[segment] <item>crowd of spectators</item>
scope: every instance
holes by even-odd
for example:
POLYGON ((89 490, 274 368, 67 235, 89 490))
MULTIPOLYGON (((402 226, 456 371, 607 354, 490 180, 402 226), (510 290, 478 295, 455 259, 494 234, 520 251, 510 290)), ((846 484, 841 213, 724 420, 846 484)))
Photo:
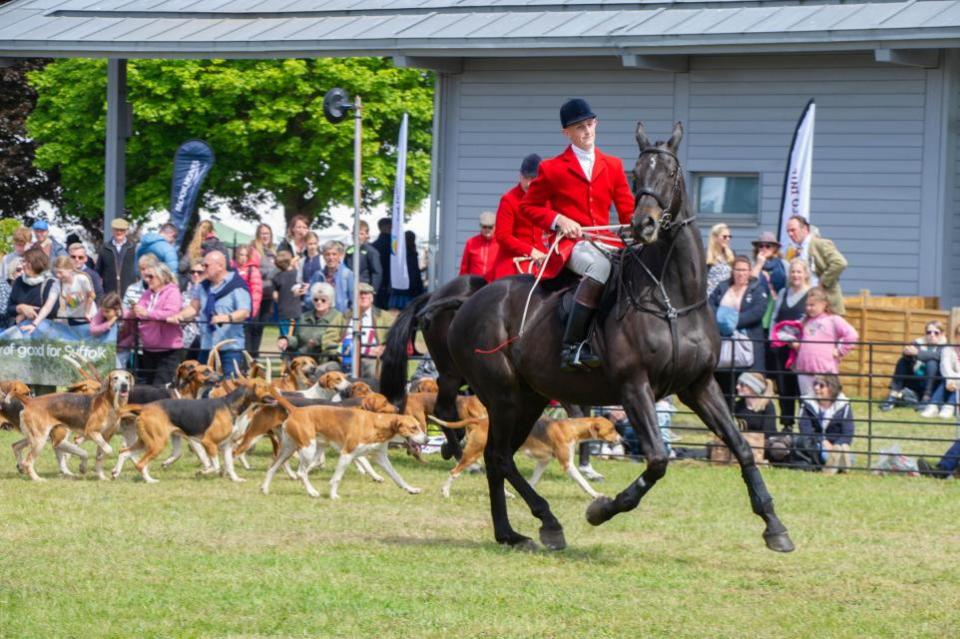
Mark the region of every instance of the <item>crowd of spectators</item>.
MULTIPOLYGON (((351 333, 348 328, 353 302, 353 275, 350 265, 354 249, 334 240, 321 244, 305 216, 294 215, 281 242, 275 242, 273 228, 260 223, 251 242, 227 248, 208 219, 199 222, 181 251, 177 247, 178 228, 168 223, 137 238, 127 219, 114 219, 110 237, 97 249, 95 261, 89 256, 87 247, 74 235, 65 246, 51 237, 45 219, 15 230, 11 238, 12 250, 0 260, 0 328, 16 327, 24 338, 42 327, 70 326, 80 336, 117 338, 117 367, 134 368, 143 383, 165 383, 171 379, 177 363, 187 357, 204 359, 215 344, 229 340, 220 349, 224 371, 245 370, 244 349, 256 358, 263 349, 289 358, 301 354, 315 356, 327 371, 349 365, 351 333), (266 328, 275 325, 279 337, 273 345, 262 343, 266 328)), ((395 309, 401 308, 424 290, 414 234, 407 232, 409 287, 398 291, 390 286, 390 218, 379 220, 380 237, 371 244, 368 224, 361 223, 359 309, 362 321, 360 338, 361 364, 364 375, 373 377, 395 309)))
POLYGON ((832 242, 824 238, 801 216, 794 216, 787 222, 788 247, 783 247, 773 232, 763 231, 752 243, 752 255, 736 255, 731 248, 732 233, 728 225, 716 224, 710 231, 706 252, 708 301, 721 336, 721 358, 715 375, 742 429, 764 433, 766 457, 772 458, 771 442, 783 442, 785 434, 792 439, 792 460, 835 472, 851 465, 850 444, 854 435, 853 407, 843 394, 838 375, 841 361, 855 346, 859 338, 856 330, 843 318, 842 297, 839 281, 847 262, 832 242))
MULTIPOLYGON (((353 298, 352 248, 334 240, 322 243, 305 216, 294 216, 279 243, 268 223, 258 225, 252 242, 228 249, 209 221, 200 221, 181 252, 176 248, 178 229, 168 223, 136 240, 126 219, 113 220, 110 236, 92 260, 85 245, 72 237, 65 246, 51 237, 44 219, 14 231, 11 252, 0 259, 0 323, 4 329, 16 324, 25 336, 51 321, 97 336, 117 337, 117 366, 135 368, 142 381, 156 384, 170 379, 177 363, 186 357, 203 359, 214 345, 225 341, 220 354, 226 373, 245 369, 244 349, 256 358, 261 352, 266 327, 276 326, 278 338, 264 350, 285 356, 310 355, 327 371, 350 365, 352 332, 347 330, 353 298)), ((860 338, 843 316, 840 276, 847 263, 841 253, 801 217, 788 220, 789 246, 783 247, 772 232, 762 232, 752 243, 752 255, 736 255, 731 247, 732 231, 725 223, 712 227, 707 244, 708 299, 723 343, 716 378, 743 430, 764 433, 767 455, 786 433, 795 439, 793 448, 812 465, 842 470, 850 465, 855 420, 852 406, 842 391, 838 375, 841 362, 860 338)), ((406 232, 409 289, 392 289, 390 273, 391 220, 378 221, 379 236, 371 243, 367 224, 361 222, 359 303, 362 375, 374 378, 393 314, 384 311, 400 309, 424 289, 413 233, 406 232)), ((923 335, 905 347, 891 378, 889 395, 879 408, 912 405, 925 417, 955 418, 960 384, 960 349, 946 342, 960 343, 960 326, 949 341, 940 322, 930 322, 923 335)), ((460 270, 493 279, 498 261, 497 216, 487 212, 480 218, 480 233, 467 243, 460 270)), ((940 464, 958 465, 950 450, 940 464)), ((930 475, 944 470, 924 461, 930 475)))

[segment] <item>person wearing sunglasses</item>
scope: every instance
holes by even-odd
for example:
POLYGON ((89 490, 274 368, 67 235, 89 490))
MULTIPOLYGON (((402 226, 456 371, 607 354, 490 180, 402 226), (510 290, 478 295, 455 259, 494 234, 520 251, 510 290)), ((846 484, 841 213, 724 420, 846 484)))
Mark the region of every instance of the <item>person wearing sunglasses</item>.
MULTIPOLYGON (((939 321, 930 321, 925 326, 924 334, 903 348, 902 354, 896 363, 890 383, 888 397, 879 405, 880 411, 888 411, 897 406, 916 406, 923 417, 933 417, 939 414, 944 392, 942 388, 941 361, 946 341, 943 326, 939 321), (939 402, 931 401, 936 392, 939 402)), ((952 404, 949 404, 950 414, 945 414, 944 418, 952 417, 952 404)))
POLYGON ((88 256, 84 245, 78 241, 68 246, 68 254, 72 262, 73 268, 77 271, 86 275, 89 277, 93 285, 95 293, 95 299, 98 303, 104 297, 103 280, 93 267, 93 263, 88 256))
MULTIPOLYGON (((200 286, 205 279, 205 268, 202 258, 190 263, 186 273, 189 281, 182 293, 182 303, 181 310, 191 304, 191 299, 197 292, 200 286)), ((195 321, 181 323, 183 345, 186 350, 185 359, 198 359, 200 352, 200 331, 199 324, 195 321)))
POLYGON ((173 271, 163 262, 157 260, 150 266, 141 270, 141 276, 147 288, 141 297, 130 311, 137 321, 143 354, 138 367, 139 376, 142 383, 158 385, 172 382, 177 365, 182 361, 183 335, 180 324, 168 323, 167 319, 176 315, 183 309, 183 299, 173 271))
POLYGON ((706 263, 708 268, 707 281, 707 295, 709 296, 720 283, 728 280, 731 276, 732 266, 735 256, 730 246, 732 234, 727 224, 719 223, 711 228, 706 254, 706 263))
POLYGON ((296 356, 309 356, 314 358, 324 372, 340 369, 338 358, 339 347, 346 328, 347 322, 341 313, 334 308, 335 288, 326 282, 317 282, 311 286, 309 298, 312 304, 312 309, 302 315, 294 325, 291 335, 278 337, 277 348, 283 355, 284 359, 291 359, 296 356))
POLYGON ((494 267, 497 261, 499 246, 494 236, 496 218, 496 214, 490 211, 483 211, 480 216, 480 233, 468 239, 465 245, 460 267, 459 275, 479 275, 488 281, 492 281, 494 267))
POLYGON ((14 275, 13 270, 22 263, 23 255, 31 241, 32 237, 30 229, 22 226, 14 230, 10 239, 13 251, 3 256, 0 262, 0 280, 11 281, 16 278, 19 274, 14 275))
POLYGON ((765 274, 773 296, 787 285, 786 263, 782 258, 780 252, 782 246, 771 231, 763 231, 756 240, 752 241, 754 261, 752 275, 759 278, 761 273, 765 274))
POLYGON ((821 374, 814 377, 812 385, 813 395, 804 399, 799 420, 799 435, 796 446, 814 466, 819 466, 824 474, 833 474, 844 472, 852 466, 852 455, 850 449, 855 432, 853 409, 843 391, 837 374, 821 374))

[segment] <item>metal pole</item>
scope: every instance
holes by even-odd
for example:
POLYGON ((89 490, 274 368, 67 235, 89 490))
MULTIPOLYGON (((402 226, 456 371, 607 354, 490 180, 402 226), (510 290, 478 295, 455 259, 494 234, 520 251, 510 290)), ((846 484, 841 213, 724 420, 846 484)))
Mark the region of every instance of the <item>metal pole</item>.
POLYGON ((873 406, 874 402, 873 391, 874 350, 872 341, 868 346, 869 357, 868 376, 868 412, 868 436, 867 459, 866 469, 871 469, 873 465, 873 438, 874 434, 873 423, 873 406))
POLYGON ((126 127, 124 123, 126 112, 126 59, 109 59, 107 69, 107 111, 105 139, 105 193, 103 226, 104 242, 108 241, 111 235, 111 224, 114 219, 123 216, 125 195, 125 147, 126 127))
POLYGON ((361 122, 362 116, 361 98, 358 94, 355 98, 354 111, 355 129, 354 152, 354 218, 353 241, 354 250, 353 257, 353 292, 352 309, 353 339, 352 343, 353 353, 351 361, 352 374, 355 378, 360 376, 360 352, 361 323, 359 311, 360 252, 359 240, 361 205, 361 176, 362 162, 361 152, 362 130, 361 122))
POLYGON ((442 90, 443 84, 443 74, 435 71, 432 134, 430 195, 429 206, 428 275, 427 290, 434 291, 438 283, 438 271, 436 262, 439 254, 438 239, 438 220, 441 202, 440 193, 442 157, 441 150, 444 146, 442 142, 443 102, 442 90))

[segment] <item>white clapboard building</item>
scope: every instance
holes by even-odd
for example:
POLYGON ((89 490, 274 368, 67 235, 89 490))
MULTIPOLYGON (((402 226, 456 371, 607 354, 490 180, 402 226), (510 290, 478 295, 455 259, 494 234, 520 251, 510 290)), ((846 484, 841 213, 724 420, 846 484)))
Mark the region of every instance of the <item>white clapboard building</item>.
MULTIPOLYGON (((849 293, 866 287, 876 294, 939 295, 947 305, 960 302, 960 2, 936 0, 845 1, 689 0, 658 1, 594 0, 275 0, 14 0, 0 7, 0 56, 92 56, 113 58, 121 71, 123 59, 142 57, 290 57, 372 55, 393 57, 397 64, 435 70, 437 81, 433 191, 439 279, 454 276, 464 241, 476 231, 479 212, 496 208, 499 195, 514 184, 521 158, 532 151, 548 157, 562 150, 557 108, 568 97, 586 97, 600 117, 599 145, 631 165, 637 153, 632 130, 641 118, 652 136, 666 137, 677 119, 687 127, 681 155, 702 230, 721 220, 733 227, 735 249, 744 250, 761 230, 776 230, 786 154, 796 121, 809 97, 818 103, 813 169, 812 222, 841 249, 851 263, 841 282, 849 293)), ((115 96, 122 88, 122 72, 111 79, 115 96)))

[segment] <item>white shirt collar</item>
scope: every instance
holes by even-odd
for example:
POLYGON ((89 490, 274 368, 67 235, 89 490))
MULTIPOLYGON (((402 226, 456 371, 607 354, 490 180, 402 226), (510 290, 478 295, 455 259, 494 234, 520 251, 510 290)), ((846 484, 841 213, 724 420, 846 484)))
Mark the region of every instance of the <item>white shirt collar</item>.
POLYGON ((571 147, 577 159, 581 161, 581 163, 586 161, 592 163, 595 157, 595 147, 593 147, 588 151, 583 150, 576 146, 571 144, 571 147))
POLYGON ((594 165, 595 155, 595 147, 592 147, 589 151, 585 151, 576 146, 571 144, 571 147, 582 169, 584 174, 589 181, 592 177, 592 170, 594 165))

